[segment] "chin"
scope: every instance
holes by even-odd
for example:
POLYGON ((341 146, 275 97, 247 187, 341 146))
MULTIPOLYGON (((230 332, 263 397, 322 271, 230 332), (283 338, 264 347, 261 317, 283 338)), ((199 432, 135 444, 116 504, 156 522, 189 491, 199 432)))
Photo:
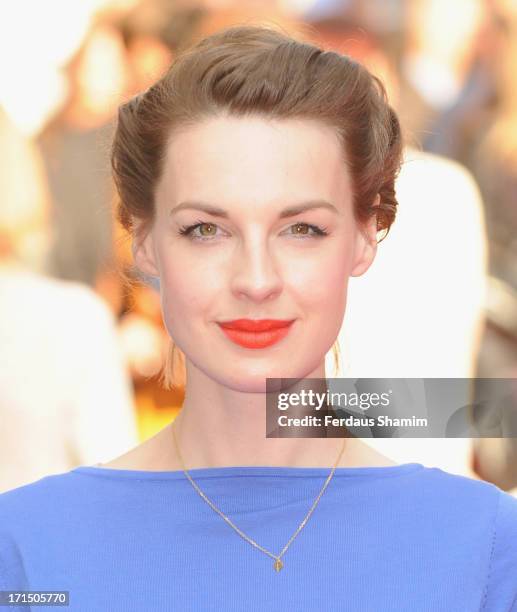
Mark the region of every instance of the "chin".
POLYGON ((296 367, 291 363, 289 367, 281 370, 265 366, 263 370, 257 367, 252 371, 251 367, 239 369, 235 368, 226 376, 213 376, 221 385, 236 391, 248 393, 266 393, 267 391, 280 390, 270 381, 268 390, 267 385, 267 379, 296 379, 298 380, 310 377, 313 371, 311 368, 296 367))
POLYGON ((217 377, 219 384, 235 391, 247 393, 265 393, 267 390, 266 386, 267 378, 275 378, 280 377, 272 372, 268 372, 263 374, 251 374, 247 372, 235 370, 227 377, 217 377))

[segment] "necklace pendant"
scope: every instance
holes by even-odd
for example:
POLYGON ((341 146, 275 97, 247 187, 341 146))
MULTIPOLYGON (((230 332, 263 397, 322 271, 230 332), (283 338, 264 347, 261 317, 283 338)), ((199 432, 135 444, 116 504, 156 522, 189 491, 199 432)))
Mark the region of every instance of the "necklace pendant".
POLYGON ((283 568, 283 564, 281 560, 277 558, 274 564, 274 569, 278 572, 283 568))

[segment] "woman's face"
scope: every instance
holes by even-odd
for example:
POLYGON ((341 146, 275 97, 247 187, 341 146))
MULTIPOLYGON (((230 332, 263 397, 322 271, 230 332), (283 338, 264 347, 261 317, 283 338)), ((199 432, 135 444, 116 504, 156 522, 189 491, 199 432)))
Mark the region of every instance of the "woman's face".
POLYGON ((170 140, 164 173, 157 187, 155 222, 146 237, 134 245, 135 262, 144 273, 159 276, 163 317, 168 333, 186 357, 187 371, 193 365, 213 380, 238 391, 265 392, 265 378, 323 377, 322 364, 337 336, 344 318, 348 278, 364 273, 375 257, 375 221, 360 233, 353 216, 350 178, 343 163, 340 145, 332 130, 320 123, 304 120, 271 121, 261 118, 218 117, 176 133, 170 140), (227 336, 218 323, 238 319, 277 319, 293 321, 285 337, 264 348, 251 348, 237 343, 227 336), (301 212, 293 210, 310 202, 315 205, 301 212))

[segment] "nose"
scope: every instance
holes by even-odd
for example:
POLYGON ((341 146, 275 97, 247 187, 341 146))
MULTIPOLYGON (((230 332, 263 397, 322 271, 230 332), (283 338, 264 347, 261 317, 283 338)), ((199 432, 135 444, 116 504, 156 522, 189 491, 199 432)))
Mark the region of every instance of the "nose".
POLYGON ((235 252, 235 259, 231 281, 231 291, 239 299, 248 299, 255 302, 260 302, 271 299, 280 294, 283 285, 281 276, 278 270, 277 263, 270 247, 264 241, 258 239, 253 242, 244 243, 241 248, 235 252))

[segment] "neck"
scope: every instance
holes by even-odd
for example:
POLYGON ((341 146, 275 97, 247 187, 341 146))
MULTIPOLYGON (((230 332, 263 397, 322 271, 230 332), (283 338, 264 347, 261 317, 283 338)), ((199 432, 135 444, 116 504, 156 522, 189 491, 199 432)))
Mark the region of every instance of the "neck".
MULTIPOLYGON (((266 438, 266 393, 252 393, 233 390, 212 380, 190 363, 187 363, 187 376, 185 398, 181 411, 174 421, 174 427, 181 455, 187 470, 205 467, 248 466, 323 467, 333 467, 343 444, 342 437, 324 438, 292 437, 266 438)), ((350 450, 349 461, 357 459, 357 440, 349 438, 340 466, 350 450)), ((306 378, 325 378, 324 362, 306 378)), ((315 412, 311 408, 304 407, 298 416, 315 412)), ((276 428, 276 419, 272 426, 268 424, 269 433, 276 428)), ((172 435, 170 430, 171 451, 174 451, 172 435)))

